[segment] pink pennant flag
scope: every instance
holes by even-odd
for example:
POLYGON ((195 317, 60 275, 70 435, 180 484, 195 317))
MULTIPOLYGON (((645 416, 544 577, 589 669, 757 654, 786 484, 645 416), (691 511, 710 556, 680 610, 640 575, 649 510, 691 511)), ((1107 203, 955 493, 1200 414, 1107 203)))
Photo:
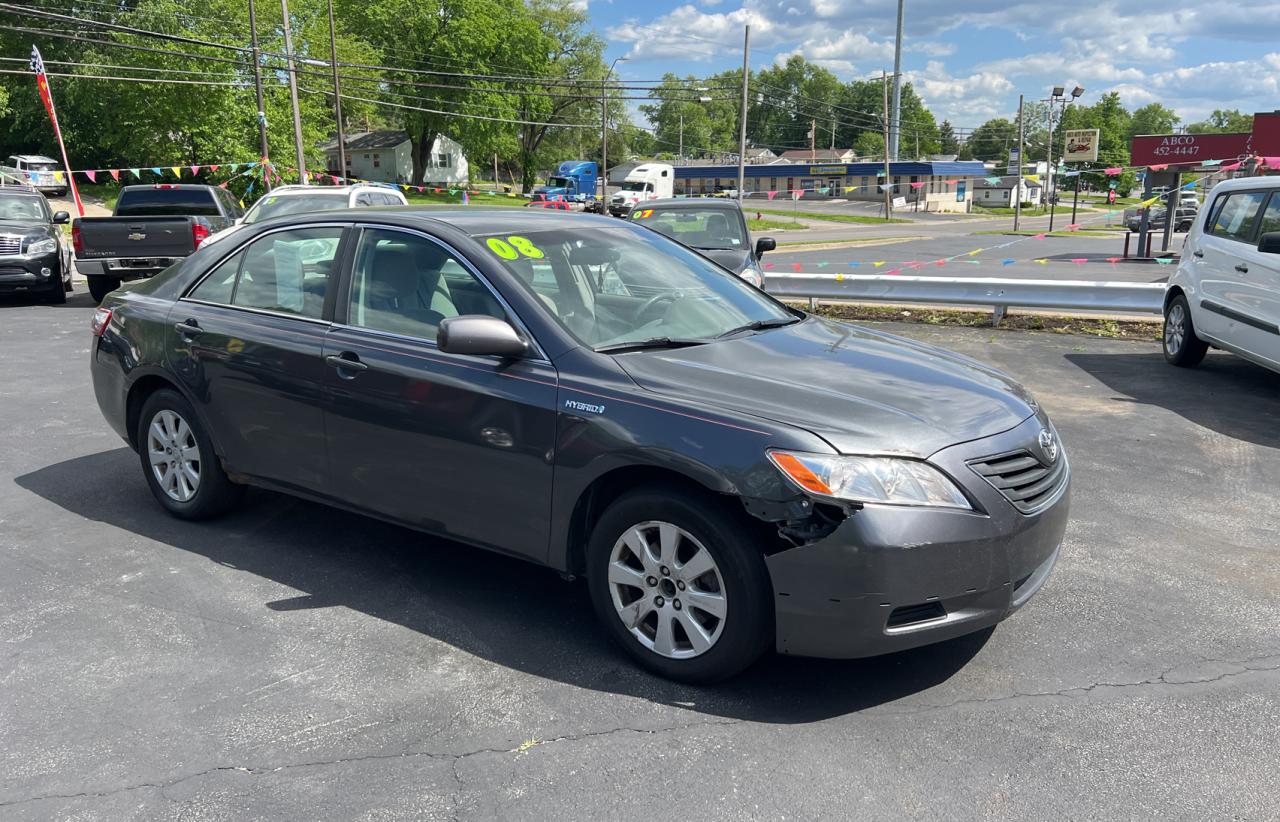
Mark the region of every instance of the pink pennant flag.
POLYGON ((193 176, 198 175, 199 171, 200 171, 201 167, 200 165, 191 165, 190 168, 193 176))
POLYGON ((940 259, 933 262, 934 265, 940 267, 945 265, 947 261, 944 259, 940 259))
POLYGON ((1070 224, 1065 227, 1069 231, 1077 231, 1081 228, 1081 224, 1070 224))
POLYGON ((1080 265, 1084 264, 1088 262, 1088 258, 1071 258, 1070 262, 1074 264, 1080 265))
POLYGON ((1280 168, 1280 156, 1264 156, 1259 158, 1263 166, 1272 169, 1280 168))
POLYGON ((886 271, 885 274, 888 276, 893 276, 900 275, 903 269, 899 268, 895 268, 886 271))
POLYGON ((1119 175, 1123 173, 1123 169, 1116 167, 1110 167, 1104 169, 1104 174, 1108 176, 1115 176, 1119 175))
POLYGON ((802 271, 802 264, 797 262, 792 264, 792 270, 798 273, 802 271))
POLYGON ((1044 240, 1047 236, 1047 234, 1043 233, 1038 234, 1034 235, 1033 239, 1040 240, 1044 240))
POLYGON ((229 182, 225 181, 219 184, 219 188, 226 189, 228 189, 228 183, 229 182))
POLYGON ((92 182, 96 182, 96 170, 86 170, 82 173, 92 182))
POLYGON ((913 182, 909 184, 912 189, 918 189, 924 186, 926 184, 922 181, 917 182, 913 182))
POLYGON ((1234 163, 1220 166, 1219 170, 1225 172, 1234 171, 1239 170, 1242 164, 1239 161, 1234 163))
POLYGON ((778 191, 768 191, 767 194, 768 198, 770 201, 774 200, 777 195, 778 191))
POLYGON ((923 263, 916 261, 912 261, 907 263, 908 267, 917 270, 921 269, 924 265, 923 263))
POLYGON ((802 191, 798 190, 792 191, 792 197, 793 201, 798 201, 802 196, 802 191))
POLYGON ((769 263, 764 263, 766 264, 764 266, 765 270, 770 270, 774 269, 776 264, 771 262, 769 263))
POLYGON ((214 165, 210 165, 209 168, 212 172, 216 172, 218 171, 220 166, 215 164, 214 165))
POLYGON ((1106 262, 1111 263, 1113 266, 1120 262, 1122 258, 1118 257, 1110 257, 1106 258, 1106 262))
POLYGON ((120 171, 119 169, 109 169, 109 172, 113 179, 118 182, 119 181, 120 171))
POLYGON ((1162 171, 1168 168, 1168 164, 1155 164, 1148 167, 1152 171, 1162 171))

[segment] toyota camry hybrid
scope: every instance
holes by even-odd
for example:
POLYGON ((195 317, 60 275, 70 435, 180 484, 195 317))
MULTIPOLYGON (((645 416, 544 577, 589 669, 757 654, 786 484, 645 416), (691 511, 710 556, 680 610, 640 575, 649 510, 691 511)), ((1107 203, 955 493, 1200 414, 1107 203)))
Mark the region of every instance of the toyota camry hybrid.
POLYGON ((108 423, 135 449, 154 498, 177 518, 206 519, 233 507, 246 485, 262 486, 371 515, 583 577, 603 627, 643 666, 676 680, 707 681, 733 675, 772 646, 784 654, 847 658, 874 655, 950 639, 997 624, 1040 589, 1056 561, 1067 518, 1070 469, 1053 424, 1025 389, 997 370, 933 347, 797 311, 657 232, 609 218, 569 213, 471 209, 450 213, 406 207, 296 215, 247 226, 226 242, 211 244, 157 276, 111 293, 94 315, 91 367, 96 396, 108 423))

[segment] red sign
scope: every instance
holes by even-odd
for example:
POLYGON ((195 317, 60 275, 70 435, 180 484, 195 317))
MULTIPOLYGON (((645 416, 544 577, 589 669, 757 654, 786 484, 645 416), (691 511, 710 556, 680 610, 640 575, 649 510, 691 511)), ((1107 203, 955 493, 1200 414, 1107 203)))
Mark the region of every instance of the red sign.
POLYGON ((1130 166, 1145 166, 1165 164, 1199 164, 1206 161, 1224 161, 1233 160, 1250 153, 1251 133, 1229 133, 1225 134, 1192 134, 1137 136, 1131 140, 1130 166))

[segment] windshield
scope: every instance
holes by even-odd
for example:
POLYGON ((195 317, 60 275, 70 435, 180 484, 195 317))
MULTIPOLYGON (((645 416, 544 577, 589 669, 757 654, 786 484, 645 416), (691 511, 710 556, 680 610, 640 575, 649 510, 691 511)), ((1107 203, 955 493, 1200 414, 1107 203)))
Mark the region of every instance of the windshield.
POLYGON ((319 211, 341 209, 348 205, 348 196, 346 192, 328 192, 322 193, 279 196, 268 195, 261 199, 250 208, 243 220, 247 225, 266 219, 280 216, 319 211))
POLYGON ((641 192, 650 190, 650 184, 646 182, 627 181, 622 184, 622 191, 641 192))
POLYGON ((563 177, 550 177, 547 182, 547 187, 558 188, 563 188, 568 187, 568 180, 563 177))
POLYGON ((632 213, 633 220, 693 248, 714 250, 741 249, 747 247, 747 239, 743 223, 738 214, 721 209, 702 209, 687 208, 663 210, 646 209, 632 213))
POLYGON ((25 170, 42 172, 59 170, 59 165, 54 162, 26 162, 21 165, 25 170))
POLYGON ((514 236, 504 233, 475 235, 497 261, 505 266, 582 344, 595 349, 658 338, 707 341, 756 323, 786 323, 796 316, 778 302, 697 254, 659 234, 624 225, 614 226, 585 226, 567 230, 533 231, 514 236))
POLYGON ((47 212, 43 199, 28 195, 7 195, 0 192, 0 220, 27 221, 37 220, 46 221, 51 219, 47 212))

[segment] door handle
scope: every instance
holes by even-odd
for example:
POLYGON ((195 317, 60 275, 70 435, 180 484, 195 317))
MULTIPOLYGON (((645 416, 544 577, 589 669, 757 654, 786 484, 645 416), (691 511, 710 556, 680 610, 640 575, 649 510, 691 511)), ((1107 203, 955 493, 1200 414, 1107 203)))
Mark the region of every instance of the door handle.
POLYGON ((186 320, 186 321, 174 324, 175 330, 184 337, 193 337, 198 336, 204 332, 194 320, 186 320))
POLYGON ((325 357, 325 362, 329 365, 341 371, 363 372, 368 369, 368 366, 362 362, 353 353, 346 356, 342 355, 330 355, 325 357))
POLYGON ((1243 273, 1247 273, 1249 270, 1248 266, 1244 264, 1238 264, 1234 266, 1236 271, 1243 273))
POLYGON ((1196 249, 1193 253, 1194 256, 1198 258, 1203 258, 1204 254, 1203 250, 1196 249))

